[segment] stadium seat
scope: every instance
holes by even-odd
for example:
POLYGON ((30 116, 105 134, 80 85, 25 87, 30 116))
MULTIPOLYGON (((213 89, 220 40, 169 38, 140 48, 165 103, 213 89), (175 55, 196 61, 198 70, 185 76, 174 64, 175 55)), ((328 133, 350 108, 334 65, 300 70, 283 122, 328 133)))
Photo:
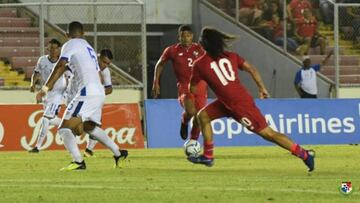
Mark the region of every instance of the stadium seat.
MULTIPOLYGON (((40 39, 38 38, 29 37, 15 38, 6 37, 4 38, 0 38, 0 47, 6 47, 4 46, 11 47, 34 47, 39 46, 40 39)), ((50 42, 50 38, 45 38, 45 44, 46 46, 49 40, 50 42)))
POLYGON ((9 58, 16 56, 22 57, 27 56, 33 57, 40 56, 40 48, 38 47, 2 47, 0 50, 0 57, 4 57, 9 58))
MULTIPOLYGON (((308 54, 311 55, 320 55, 320 48, 318 47, 314 47, 316 48, 310 48, 308 54)), ((325 53, 327 54, 328 53, 333 50, 334 50, 334 47, 326 47, 325 53)), ((343 49, 341 47, 339 50, 340 54, 343 54, 341 55, 345 54, 343 49)))
MULTIPOLYGON (((360 66, 341 66, 340 69, 340 74, 343 75, 360 75, 360 66)), ((321 73, 323 73, 325 75, 334 75, 335 73, 335 67, 333 66, 325 66, 321 68, 321 73)))
POLYGON ((28 67, 34 67, 36 65, 38 58, 39 57, 12 57, 11 60, 11 65, 13 69, 16 69, 28 67))
MULTIPOLYGON (((354 66, 358 66, 360 64, 360 60, 359 56, 355 55, 342 55, 340 58, 340 65, 354 66)), ((319 63, 323 60, 325 56, 323 55, 312 55, 310 56, 313 64, 319 63)), ((334 58, 333 56, 328 60, 327 64, 329 65, 333 65, 334 63, 334 58)), ((301 56, 300 59, 301 61, 301 56)))
POLYGON ((39 37, 39 28, 37 27, 2 27, 0 30, 0 37, 35 37, 39 37))
MULTIPOLYGON (((340 78, 340 83, 343 84, 360 84, 360 75, 341 75, 340 78)), ((335 76, 328 76, 330 80, 335 80, 335 76)))
POLYGON ((31 20, 30 18, 26 18, 6 17, 0 17, 0 27, 30 27, 31 25, 31 20))
POLYGON ((0 8, 0 17, 17 17, 17 12, 15 8, 0 8))

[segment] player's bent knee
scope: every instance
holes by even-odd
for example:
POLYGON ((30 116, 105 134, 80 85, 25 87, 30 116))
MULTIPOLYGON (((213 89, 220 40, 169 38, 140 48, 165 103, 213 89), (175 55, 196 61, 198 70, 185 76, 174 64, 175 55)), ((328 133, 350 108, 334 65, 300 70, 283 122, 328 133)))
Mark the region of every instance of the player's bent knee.
POLYGON ((71 119, 67 120, 63 120, 63 121, 60 126, 59 129, 64 128, 71 129, 75 135, 79 135, 83 134, 83 127, 81 118, 77 117, 72 117, 71 119))
POLYGON ((84 121, 83 128, 85 132, 89 132, 93 130, 97 125, 97 124, 91 121, 86 121, 85 123, 84 121))

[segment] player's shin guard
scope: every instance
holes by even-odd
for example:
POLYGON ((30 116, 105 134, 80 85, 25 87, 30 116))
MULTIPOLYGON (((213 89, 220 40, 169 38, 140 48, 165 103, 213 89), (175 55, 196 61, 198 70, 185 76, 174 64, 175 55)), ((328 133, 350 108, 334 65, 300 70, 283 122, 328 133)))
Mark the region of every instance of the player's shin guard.
POLYGON ((204 141, 204 156, 209 159, 212 159, 213 157, 213 150, 214 146, 213 141, 204 141))
POLYGON ((94 137, 103 144, 107 147, 113 152, 115 156, 120 156, 120 153, 119 148, 112 139, 109 138, 106 134, 104 130, 98 127, 95 127, 92 131, 88 132, 88 133, 94 137))
POLYGON ((70 129, 66 128, 62 128, 58 130, 59 135, 63 138, 64 142, 64 145, 66 148, 70 153, 72 155, 73 161, 80 163, 83 161, 80 151, 77 144, 75 136, 70 129))
POLYGON ((47 135, 48 130, 50 122, 50 120, 48 118, 44 117, 42 119, 42 126, 38 137, 36 146, 38 150, 40 148, 47 135))
POLYGON ((87 144, 87 148, 86 146, 87 149, 92 151, 96 145, 98 141, 90 137, 89 136, 89 140, 87 144))
POLYGON ((191 130, 191 138, 189 139, 198 140, 200 133, 200 128, 199 127, 195 127, 193 126, 191 130))
POLYGON ((291 148, 291 153, 296 156, 302 159, 302 160, 306 160, 308 156, 308 152, 301 147, 301 146, 297 144, 293 144, 293 146, 291 148))

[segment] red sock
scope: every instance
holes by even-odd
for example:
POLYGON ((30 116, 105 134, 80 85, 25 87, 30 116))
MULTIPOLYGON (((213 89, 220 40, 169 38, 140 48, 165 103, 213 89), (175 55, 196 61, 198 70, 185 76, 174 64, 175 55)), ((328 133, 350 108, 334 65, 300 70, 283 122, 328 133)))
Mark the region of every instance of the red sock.
POLYGON ((198 140, 200 133, 200 128, 196 127, 193 126, 191 130, 191 139, 198 140))
POLYGON ((204 156, 207 158, 213 158, 213 150, 214 146, 213 141, 204 141, 204 156))
POLYGON ((291 148, 291 150, 292 154, 302 159, 302 160, 306 160, 308 156, 308 155, 307 151, 303 149, 300 145, 296 144, 292 144, 294 145, 291 148))
POLYGON ((187 114, 185 113, 187 112, 183 112, 182 115, 182 121, 181 119, 182 124, 183 124, 187 125, 191 118, 192 117, 189 118, 187 114))

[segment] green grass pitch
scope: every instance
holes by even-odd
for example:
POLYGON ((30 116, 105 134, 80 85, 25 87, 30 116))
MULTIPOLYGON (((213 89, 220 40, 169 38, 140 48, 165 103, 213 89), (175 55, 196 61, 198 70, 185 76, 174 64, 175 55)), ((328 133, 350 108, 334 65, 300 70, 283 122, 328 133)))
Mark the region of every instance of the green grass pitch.
POLYGON ((247 147, 215 148, 215 165, 211 168, 200 165, 194 165, 186 160, 183 149, 157 149, 129 150, 129 156, 122 169, 113 169, 113 159, 110 151, 106 150, 96 151, 97 158, 86 158, 87 171, 71 171, 63 172, 58 170, 69 163, 70 157, 66 151, 43 151, 38 154, 30 154, 26 152, 0 152, 0 202, 97 202, 101 203, 110 202, 247 202, 327 202, 360 202, 360 146, 341 145, 343 146, 306 146, 316 150, 316 171, 309 176, 302 161, 292 156, 286 151, 278 147, 247 147), (354 192, 350 195, 344 195, 339 192, 339 187, 342 181, 352 181, 354 192))

